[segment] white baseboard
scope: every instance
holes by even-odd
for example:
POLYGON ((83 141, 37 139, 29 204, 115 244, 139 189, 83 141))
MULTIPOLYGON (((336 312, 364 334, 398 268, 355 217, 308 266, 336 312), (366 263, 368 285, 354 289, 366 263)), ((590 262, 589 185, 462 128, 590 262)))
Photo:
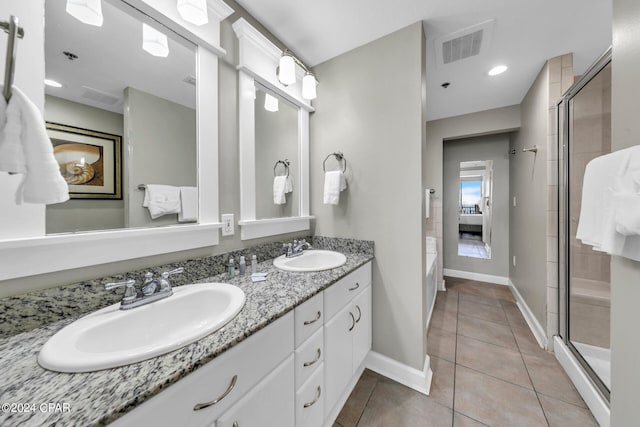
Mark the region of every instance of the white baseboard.
POLYGON ((423 370, 421 371, 403 364, 397 361, 374 351, 370 351, 365 360, 365 366, 369 369, 406 386, 426 395, 429 394, 433 372, 430 367, 430 356, 426 356, 423 370))
POLYGON ((562 340, 558 336, 554 336, 554 350, 557 359, 575 386, 601 427, 610 427, 610 409, 608 404, 600 394, 584 372, 581 366, 562 340))
POLYGON ((444 276, 447 276, 472 280, 480 281, 502 285, 509 286, 509 278, 507 277, 484 274, 479 273, 456 270, 445 268, 444 267, 443 272, 444 276))
POLYGON ((516 299, 518 308, 519 308, 529 327, 541 348, 546 349, 548 344, 547 336, 545 330, 539 322, 511 280, 508 278, 508 283, 516 299))
POLYGON ((443 279, 438 285, 438 291, 446 291, 445 280, 443 279))

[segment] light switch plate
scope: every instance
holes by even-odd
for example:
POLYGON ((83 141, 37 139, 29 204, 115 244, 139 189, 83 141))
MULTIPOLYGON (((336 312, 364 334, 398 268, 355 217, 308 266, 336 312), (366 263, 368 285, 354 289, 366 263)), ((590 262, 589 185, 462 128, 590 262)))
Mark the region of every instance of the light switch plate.
POLYGON ((222 221, 223 225, 222 230, 222 236, 229 236, 234 234, 234 214, 223 214, 222 217, 222 221))

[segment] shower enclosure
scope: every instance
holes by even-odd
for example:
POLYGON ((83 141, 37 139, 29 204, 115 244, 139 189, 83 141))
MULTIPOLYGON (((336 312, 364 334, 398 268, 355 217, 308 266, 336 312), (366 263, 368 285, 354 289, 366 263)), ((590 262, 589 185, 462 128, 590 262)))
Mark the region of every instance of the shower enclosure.
POLYGON ((608 401, 611 387, 610 377, 610 255, 598 251, 576 239, 576 234, 581 207, 583 179, 587 163, 592 159, 611 152, 611 50, 609 50, 571 87, 558 105, 559 165, 559 269, 559 335, 603 398, 608 401))

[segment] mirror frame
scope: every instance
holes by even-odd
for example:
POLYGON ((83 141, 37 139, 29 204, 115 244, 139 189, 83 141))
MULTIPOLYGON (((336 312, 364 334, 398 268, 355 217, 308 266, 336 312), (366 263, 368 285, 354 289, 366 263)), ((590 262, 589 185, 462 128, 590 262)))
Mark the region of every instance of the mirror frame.
MULTIPOLYGON (((220 46, 220 22, 233 13, 233 9, 220 0, 208 0, 210 23, 200 28, 181 20, 175 9, 175 2, 165 1, 161 2, 148 0, 122 0, 197 45, 196 53, 197 87, 197 152, 199 200, 199 223, 192 225, 182 225, 152 228, 137 228, 52 235, 44 236, 44 209, 37 210, 39 216, 25 219, 31 225, 23 233, 31 237, 0 240, 0 257, 3 261, 3 267, 0 271, 0 281, 77 268, 216 245, 219 243, 219 230, 222 226, 219 217, 218 182, 218 168, 211 168, 212 164, 218 166, 218 57, 227 53, 220 46)), ((44 3, 42 12, 44 17, 44 3)))
POLYGON ((301 82, 303 75, 302 69, 296 65, 297 83, 285 87, 277 80, 276 71, 282 51, 244 19, 240 17, 232 26, 239 40, 238 82, 239 124, 240 187, 241 195, 241 217, 238 223, 241 228, 241 239, 244 240, 310 229, 310 222, 314 217, 309 214, 309 113, 315 111, 309 102, 302 97, 301 82), (256 82, 290 102, 298 109, 298 148, 299 176, 294 179, 299 188, 299 216, 278 218, 256 219, 255 158, 255 86, 256 82))

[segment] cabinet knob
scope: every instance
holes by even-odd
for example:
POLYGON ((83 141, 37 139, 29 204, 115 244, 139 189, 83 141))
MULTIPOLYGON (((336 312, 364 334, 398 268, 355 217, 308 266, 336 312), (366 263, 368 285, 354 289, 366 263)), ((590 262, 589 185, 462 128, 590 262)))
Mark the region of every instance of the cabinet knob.
POLYGON ((238 375, 234 375, 226 391, 221 395, 217 398, 211 401, 203 403, 196 404, 193 409, 195 411, 207 408, 208 407, 214 405, 222 400, 232 391, 236 384, 238 375))
POLYGON ((305 408, 308 408, 315 404, 319 399, 321 395, 321 387, 319 386, 318 385, 315 399, 311 402, 306 403, 302 406, 305 408))

